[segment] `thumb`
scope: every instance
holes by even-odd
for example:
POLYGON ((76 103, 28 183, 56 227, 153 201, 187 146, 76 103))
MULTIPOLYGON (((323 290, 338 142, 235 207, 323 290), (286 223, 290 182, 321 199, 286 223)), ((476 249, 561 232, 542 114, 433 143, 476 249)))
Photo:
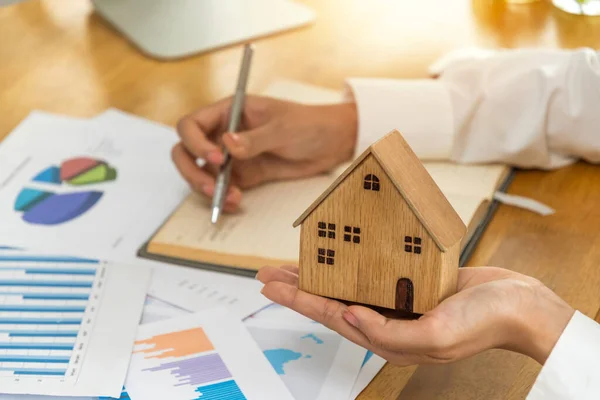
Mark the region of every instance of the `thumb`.
POLYGON ((372 345, 380 349, 388 351, 401 351, 418 352, 436 349, 443 345, 444 336, 435 319, 428 317, 422 317, 417 320, 403 320, 389 319, 382 315, 368 308, 360 306, 350 306, 343 314, 344 319, 363 333, 372 345))
POLYGON ((262 153, 270 150, 281 145, 281 141, 284 136, 268 126, 262 126, 254 129, 237 133, 231 132, 227 132, 223 137, 223 142, 233 157, 244 160, 253 158, 262 153))

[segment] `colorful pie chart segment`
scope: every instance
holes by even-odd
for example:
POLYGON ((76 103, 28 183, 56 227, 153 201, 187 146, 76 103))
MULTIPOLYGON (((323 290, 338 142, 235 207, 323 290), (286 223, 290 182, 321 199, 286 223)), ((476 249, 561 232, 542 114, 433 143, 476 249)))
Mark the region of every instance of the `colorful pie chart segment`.
POLYGON ((35 182, 39 182, 55 184, 61 184, 60 173, 60 168, 52 166, 39 173, 33 180, 35 182))
POLYGON ((83 157, 81 158, 76 158, 64 161, 61 165, 60 170, 60 177, 62 181, 67 181, 76 177, 86 172, 103 163, 103 162, 91 158, 83 157))
POLYGON ((56 194, 52 188, 55 184, 64 187, 73 187, 94 184, 101 184, 116 180, 118 172, 106 162, 87 157, 80 157, 66 160, 59 166, 51 166, 38 173, 32 180, 37 186, 46 185, 41 187, 46 190, 31 188, 23 188, 17 197, 14 206, 15 211, 22 213, 22 219, 30 224, 47 225, 61 224, 74 219, 82 215, 92 208, 103 196, 103 191, 99 190, 75 191, 62 190, 56 194))
POLYGON ((98 183, 102 182, 109 181, 116 179, 116 170, 110 167, 106 164, 100 164, 91 169, 76 176, 68 181, 71 185, 84 185, 98 183))
POLYGON ((38 190, 34 189, 24 188, 19 194, 16 200, 15 205, 15 211, 27 211, 48 197, 52 195, 52 193, 38 190))

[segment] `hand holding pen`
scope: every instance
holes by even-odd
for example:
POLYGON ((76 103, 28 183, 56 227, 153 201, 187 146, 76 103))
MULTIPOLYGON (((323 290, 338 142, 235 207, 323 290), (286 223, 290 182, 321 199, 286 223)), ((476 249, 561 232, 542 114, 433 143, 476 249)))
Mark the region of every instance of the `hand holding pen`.
MULTIPOLYGON (((194 191, 212 201, 216 186, 216 179, 224 164, 226 156, 232 158, 229 182, 221 212, 227 214, 239 211, 244 191, 269 182, 309 177, 328 171, 340 164, 351 159, 354 153, 357 130, 356 108, 352 102, 338 104, 308 105, 261 96, 245 95, 237 132, 228 132, 235 96, 231 96, 200 108, 180 120, 176 130, 182 141, 173 147, 172 157, 179 172, 194 191), (204 162, 200 165, 196 164, 198 159, 204 162)), ((265 81, 265 86, 276 81, 277 77, 265 81)))

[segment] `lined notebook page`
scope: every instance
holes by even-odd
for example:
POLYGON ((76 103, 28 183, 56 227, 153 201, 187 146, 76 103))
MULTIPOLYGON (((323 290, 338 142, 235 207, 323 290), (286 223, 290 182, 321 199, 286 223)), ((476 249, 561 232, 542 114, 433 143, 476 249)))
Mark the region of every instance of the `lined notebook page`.
POLYGON ((171 244, 179 247, 203 249, 233 256, 244 256, 263 257, 284 262, 296 262, 299 254, 299 238, 300 228, 293 228, 292 224, 329 185, 339 174, 333 173, 308 179, 267 184, 244 193, 242 208, 238 214, 223 214, 217 228, 210 221, 211 212, 209 201, 198 195, 189 196, 153 239, 154 243, 171 244))
MULTIPOLYGON (((210 204, 200 196, 192 195, 184 201, 149 244, 148 251, 169 256, 180 257, 218 264, 238 266, 246 268, 259 267, 271 260, 272 264, 297 263, 299 251, 300 228, 293 228, 292 224, 305 210, 347 167, 350 163, 340 166, 330 174, 300 180, 272 183, 245 192, 241 213, 225 215, 217 228, 210 223, 210 204)), ((467 226, 483 201, 490 200, 506 170, 504 166, 466 166, 449 163, 424 163, 426 168, 467 226)), ((308 103, 334 103, 343 100, 340 92, 289 81, 277 81, 261 94, 268 96, 308 103)))

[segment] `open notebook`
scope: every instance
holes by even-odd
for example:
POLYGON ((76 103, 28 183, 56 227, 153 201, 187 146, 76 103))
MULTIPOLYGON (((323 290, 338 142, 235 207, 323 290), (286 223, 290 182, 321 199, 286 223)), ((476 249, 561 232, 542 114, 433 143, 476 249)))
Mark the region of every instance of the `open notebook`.
MULTIPOLYGON (((265 265, 297 264, 299 255, 300 228, 293 228, 292 223, 345 169, 349 164, 345 164, 328 174, 301 180, 271 183, 245 192, 241 212, 234 215, 224 215, 219 227, 214 227, 210 221, 210 202, 193 193, 181 204, 148 242, 139 251, 139 256, 179 264, 254 276, 257 270, 265 265)), ((511 169, 505 166, 467 166, 441 162, 431 163, 427 162, 425 167, 468 227, 468 232, 463 242, 462 266, 494 209, 493 194, 508 185, 511 169)), ((263 95, 307 103, 331 103, 341 101, 342 96, 339 92, 290 81, 278 81, 269 86, 263 95)))

